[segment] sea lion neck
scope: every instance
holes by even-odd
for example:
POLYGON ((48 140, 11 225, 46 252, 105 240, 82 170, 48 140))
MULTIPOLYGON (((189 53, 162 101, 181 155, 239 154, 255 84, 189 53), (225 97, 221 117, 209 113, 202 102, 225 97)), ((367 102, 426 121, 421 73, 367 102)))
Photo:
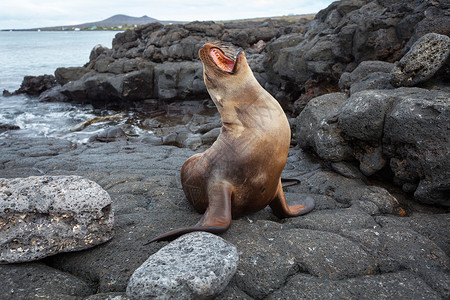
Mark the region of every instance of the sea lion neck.
POLYGON ((236 83, 228 89, 226 93, 218 93, 215 91, 209 91, 212 99, 221 117, 223 127, 231 131, 235 131, 240 132, 245 127, 239 112, 244 112, 257 109, 259 107, 264 107, 268 105, 266 97, 261 96, 266 94, 266 91, 262 88, 254 77, 252 71, 240 80, 236 81, 236 83), (242 91, 246 91, 246 93, 242 93, 242 91), (247 96, 252 94, 252 97, 247 96))

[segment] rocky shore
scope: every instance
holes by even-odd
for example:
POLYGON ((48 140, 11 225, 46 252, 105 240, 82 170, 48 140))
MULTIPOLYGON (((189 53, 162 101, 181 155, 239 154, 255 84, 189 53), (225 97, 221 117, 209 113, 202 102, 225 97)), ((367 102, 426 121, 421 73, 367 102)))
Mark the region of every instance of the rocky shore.
MULTIPOLYGON (((333 171, 327 163, 304 151, 292 148, 283 176, 300 179, 302 184, 286 188, 286 196, 291 202, 300 197, 311 196, 317 201, 317 210, 306 216, 290 219, 279 220, 267 210, 233 221, 230 230, 220 236, 237 247, 239 258, 236 272, 230 283, 217 299, 348 298, 363 298, 408 299, 413 295, 418 299, 446 299, 449 294, 449 215, 444 208, 422 205, 394 186, 383 187, 372 180, 368 180, 349 163, 336 163, 333 167, 346 176, 333 171)), ((0 265, 2 276, 1 294, 3 299, 35 299, 40 296, 49 299, 126 299, 125 291, 130 277, 138 267, 168 242, 144 245, 147 241, 171 228, 195 224, 200 217, 187 202, 180 186, 179 173, 182 163, 195 152, 189 149, 172 146, 152 146, 142 141, 122 141, 76 145, 57 139, 22 139, 19 130, 1 141, 1 176, 7 178, 37 176, 76 175, 95 181, 110 194, 115 220, 113 238, 108 242, 87 250, 54 255, 35 262, 0 265)))
MULTIPOLYGON (((126 126, 110 128, 94 136, 85 144, 76 144, 62 139, 25 138, 19 129, 0 124, 1 130, 7 131, 0 139, 0 236, 0 295, 2 299, 130 299, 163 295, 187 299, 448 299, 450 295, 450 197, 449 133, 450 101, 450 5, 445 1, 401 1, 347 0, 335 2, 317 14, 313 21, 290 22, 270 20, 256 23, 225 23, 199 22, 172 25, 150 24, 117 34, 111 50, 100 46, 93 49, 88 63, 82 67, 56 69, 55 76, 27 77, 17 93, 27 93, 46 101, 66 101, 87 102, 97 107, 150 107, 154 113, 141 122, 153 130, 151 135, 128 136, 126 126), (204 235, 187 235, 180 240, 143 245, 152 238, 170 229, 195 224, 200 217, 187 202, 180 185, 180 169, 185 160, 213 143, 220 130, 220 119, 209 101, 202 79, 201 65, 196 55, 201 44, 216 40, 231 43, 231 49, 242 46, 248 55, 250 65, 260 83, 279 100, 288 115, 293 134, 292 145, 283 177, 300 179, 300 184, 284 188, 288 202, 309 196, 317 201, 316 209, 308 215, 289 219, 277 219, 268 209, 233 221, 231 228, 219 237, 204 235), (87 208, 84 202, 59 210, 51 205, 30 206, 29 212, 18 209, 11 200, 26 195, 36 195, 53 203, 68 193, 54 194, 46 190, 49 185, 58 187, 61 180, 71 182, 72 186, 94 187, 107 192, 108 198, 100 198, 98 208, 87 208), (41 238, 60 245, 83 244, 83 251, 65 252, 81 248, 52 247, 46 255, 23 261, 4 254, 36 251, 36 240, 6 236, 23 220, 38 220, 49 232, 43 231, 41 238), (102 244, 77 240, 77 232, 106 237, 102 244), (76 237, 59 235, 68 223, 76 237), (106 220, 114 219, 113 236, 106 220), (63 209, 73 214, 69 217, 59 213, 63 209)), ((85 123, 71 130, 83 130, 85 123)))

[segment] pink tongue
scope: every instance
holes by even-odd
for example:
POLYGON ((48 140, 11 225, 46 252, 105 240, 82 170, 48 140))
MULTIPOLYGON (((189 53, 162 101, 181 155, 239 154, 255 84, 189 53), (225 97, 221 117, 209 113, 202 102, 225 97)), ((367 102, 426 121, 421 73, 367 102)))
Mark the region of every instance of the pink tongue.
POLYGON ((217 66, 223 70, 228 72, 232 72, 235 62, 224 55, 223 54, 220 50, 216 48, 212 48, 210 51, 210 55, 213 60, 217 66))

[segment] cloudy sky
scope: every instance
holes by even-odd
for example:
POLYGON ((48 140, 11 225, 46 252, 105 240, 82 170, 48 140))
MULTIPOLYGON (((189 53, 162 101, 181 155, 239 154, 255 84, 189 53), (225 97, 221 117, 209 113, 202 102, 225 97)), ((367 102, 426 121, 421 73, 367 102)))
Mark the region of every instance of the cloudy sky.
POLYGON ((78 24, 105 19, 116 14, 124 14, 136 17, 140 17, 144 15, 161 20, 175 20, 182 21, 227 20, 258 17, 283 16, 284 15, 314 13, 328 6, 334 0, 207 0, 124 0, 4 0, 0 0, 0 29, 18 29, 78 24))

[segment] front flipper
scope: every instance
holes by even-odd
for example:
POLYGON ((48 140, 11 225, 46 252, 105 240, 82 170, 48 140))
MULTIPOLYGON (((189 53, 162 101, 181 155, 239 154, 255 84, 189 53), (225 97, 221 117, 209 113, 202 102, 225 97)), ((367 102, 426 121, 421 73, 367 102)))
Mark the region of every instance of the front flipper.
POLYGON ((212 187, 208 192, 209 204, 204 214, 198 223, 194 226, 181 228, 170 231, 155 238, 144 245, 157 241, 170 241, 184 234, 196 231, 205 231, 213 233, 222 233, 226 231, 231 224, 232 217, 231 214, 231 204, 232 186, 228 183, 222 183, 212 187))
POLYGON ((282 188, 282 184, 280 179, 275 197, 270 203, 269 205, 276 216, 280 218, 293 217, 300 216, 306 214, 310 212, 314 209, 315 205, 315 201, 310 197, 305 198, 299 203, 292 205, 288 205, 282 188))

